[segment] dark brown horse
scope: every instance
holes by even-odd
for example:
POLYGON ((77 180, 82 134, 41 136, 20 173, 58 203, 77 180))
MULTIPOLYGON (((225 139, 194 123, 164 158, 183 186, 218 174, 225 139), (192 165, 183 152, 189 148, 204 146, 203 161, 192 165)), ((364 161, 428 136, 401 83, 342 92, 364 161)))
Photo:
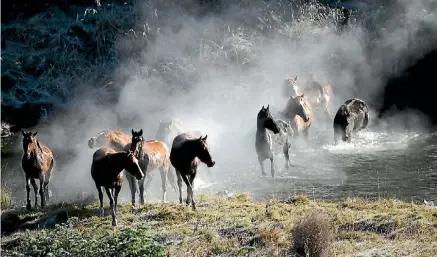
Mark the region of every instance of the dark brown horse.
POLYGON ((187 197, 186 202, 187 206, 191 202, 193 210, 196 210, 193 192, 194 181, 200 161, 204 163, 209 167, 213 167, 215 163, 211 156, 207 142, 207 135, 204 137, 194 138, 183 132, 174 138, 170 155, 171 164, 175 167, 178 179, 179 195, 179 202, 182 203, 182 180, 184 181, 187 187, 187 197))
POLYGON ((307 139, 309 131, 309 129, 312 123, 313 115, 311 106, 307 100, 304 96, 304 93, 303 95, 292 97, 294 96, 290 96, 285 109, 280 113, 285 120, 290 120, 290 124, 295 136, 298 136, 301 131, 307 139))
MULTIPOLYGON (((154 170, 159 169, 161 174, 162 182, 162 189, 163 193, 162 197, 162 201, 165 202, 167 193, 167 176, 175 191, 176 191, 176 185, 173 172, 169 172, 171 163, 169 159, 170 153, 166 144, 157 140, 151 140, 145 141, 142 136, 144 130, 136 131, 132 130, 132 134, 131 143, 126 146, 126 149, 130 149, 135 155, 139 161, 139 165, 145 173, 146 177, 138 182, 139 192, 140 204, 144 204, 144 191, 147 190, 152 180, 151 174, 154 170), (147 178, 147 182, 145 184, 145 178, 147 178)), ((130 175, 126 175, 131 187, 132 199, 132 204, 135 205, 135 195, 136 189, 135 182, 130 175)))
MULTIPOLYGON (((105 130, 92 137, 88 142, 89 148, 100 147, 108 147, 113 149, 116 151, 122 151, 130 149, 132 138, 133 137, 120 130, 105 130)), ((132 204, 135 205, 135 195, 138 190, 137 184, 140 184, 140 188, 144 189, 144 181, 140 181, 137 183, 134 178, 130 174, 126 174, 127 181, 128 181, 131 192, 131 196, 132 204)), ((147 179, 146 186, 146 191, 153 178, 152 170, 148 170, 151 172, 146 172, 146 169, 142 166, 144 172, 147 179)), ((172 173, 168 176, 169 180, 176 192, 176 181, 172 173)), ((164 186, 164 181, 162 183, 164 186)))
POLYGON ((130 174, 138 180, 144 179, 144 174, 138 163, 138 161, 134 154, 130 151, 124 152, 126 151, 116 152, 115 150, 108 148, 99 148, 93 155, 93 159, 91 167, 91 175, 95 183, 99 195, 100 205, 100 215, 102 218, 104 213, 103 204, 103 197, 102 186, 105 190, 110 202, 110 206, 112 217, 112 225, 115 226, 117 225, 116 211, 118 198, 118 195, 121 189, 123 181, 123 171, 124 169, 130 174))
POLYGON ((46 202, 48 203, 50 199, 50 192, 48 186, 53 171, 54 163, 54 157, 52 151, 38 140, 36 136, 37 136, 38 131, 33 133, 22 130, 23 140, 23 149, 24 153, 22 159, 22 167, 25 173, 27 197, 27 203, 26 208, 31 209, 30 191, 31 189, 29 183, 33 186, 35 197, 35 206, 37 206, 38 189, 41 200, 41 207, 45 206, 46 202), (39 179, 40 184, 39 189, 35 179, 39 179))

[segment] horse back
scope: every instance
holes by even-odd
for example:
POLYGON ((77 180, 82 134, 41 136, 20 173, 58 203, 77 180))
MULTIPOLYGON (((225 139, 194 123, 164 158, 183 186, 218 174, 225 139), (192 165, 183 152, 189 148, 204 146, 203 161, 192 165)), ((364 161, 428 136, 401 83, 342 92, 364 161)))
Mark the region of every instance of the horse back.
POLYGON ((143 151, 148 155, 149 159, 149 165, 152 169, 167 165, 169 161, 169 154, 170 156, 169 150, 167 146, 164 142, 156 140, 149 140, 144 142, 143 147, 143 151))
POLYGON ((108 136, 109 144, 114 147, 112 148, 117 148, 114 150, 120 150, 118 151, 124 150, 124 146, 131 142, 131 136, 120 130, 110 130, 108 136))
POLYGON ((110 148, 104 147, 106 148, 98 148, 93 155, 93 159, 91 167, 91 175, 96 184, 100 186, 111 187, 121 186, 123 179, 123 172, 118 173, 115 178, 110 176, 106 175, 114 167, 111 164, 111 154, 117 153, 116 151, 110 148))

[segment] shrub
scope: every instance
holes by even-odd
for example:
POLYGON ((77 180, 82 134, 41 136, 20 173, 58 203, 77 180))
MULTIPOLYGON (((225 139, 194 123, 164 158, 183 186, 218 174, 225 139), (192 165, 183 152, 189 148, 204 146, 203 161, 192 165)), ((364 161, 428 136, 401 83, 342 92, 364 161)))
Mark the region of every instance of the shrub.
POLYGON ((328 216, 320 211, 312 210, 306 215, 301 219, 295 227, 293 232, 292 243, 292 252, 294 256, 303 256, 320 257, 327 256, 328 254, 329 247, 333 239, 333 231, 331 223, 328 216))

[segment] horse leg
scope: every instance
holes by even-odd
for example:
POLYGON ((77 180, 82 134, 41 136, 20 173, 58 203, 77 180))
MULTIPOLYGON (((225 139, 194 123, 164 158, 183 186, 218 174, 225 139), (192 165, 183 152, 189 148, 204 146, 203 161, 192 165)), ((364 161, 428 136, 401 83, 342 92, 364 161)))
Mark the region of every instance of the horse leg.
POLYGON ((31 203, 30 194, 31 188, 29 182, 30 184, 30 178, 26 176, 26 184, 27 200, 26 209, 30 210, 31 208, 31 203))
POLYGON ((138 190, 137 185, 136 178, 130 174, 126 173, 126 178, 128 182, 131 193, 131 200, 132 206, 135 206, 135 195, 138 190))
POLYGON ((262 176, 265 177, 266 175, 266 174, 263 163, 264 160, 262 158, 258 157, 258 160, 261 167, 262 176))
POLYGON ((49 189, 48 187, 49 181, 45 180, 43 185, 44 187, 44 192, 47 205, 48 203, 49 205, 50 199, 49 189))
POLYGON ((144 192, 147 191, 150 185, 153 178, 150 173, 154 171, 152 169, 151 171, 147 173, 145 178, 144 178, 137 183, 139 183, 140 199, 140 203, 142 206, 145 202, 145 196, 144 192))
POLYGON ((115 214, 117 213, 118 197, 119 193, 121 189, 121 185, 120 187, 117 187, 115 188, 113 193, 114 197, 114 203, 115 201, 114 210, 115 214))
POLYGON ((290 144, 288 140, 288 138, 285 143, 283 145, 283 153, 286 160, 285 167, 285 169, 288 169, 290 166, 290 161, 289 150, 290 144))
MULTIPOLYGON (((183 179, 187 187, 187 194, 186 205, 188 206, 190 202, 192 202, 191 198, 192 194, 192 186, 190 182, 191 178, 189 179, 187 175, 182 175, 182 179, 183 179)), ((193 206, 193 210, 195 210, 195 206, 193 206)))
POLYGON ((179 170, 176 170, 177 180, 177 182, 179 190, 179 201, 181 205, 182 203, 182 178, 181 174, 179 170))
POLYGON ((190 198, 191 200, 192 208, 195 212, 196 208, 196 207, 194 199, 194 192, 193 194, 194 186, 194 180, 197 173, 196 171, 195 173, 190 176, 189 180, 191 187, 191 194, 190 198))
POLYGON ((111 190, 107 187, 105 187, 105 190, 110 202, 110 206, 112 218, 112 225, 115 226, 117 225, 117 222, 115 214, 114 203, 114 198, 111 190))
POLYGON ((271 158, 269 158, 271 162, 271 174, 272 178, 275 178, 275 168, 274 159, 273 154, 271 158))
POLYGON ((98 192, 100 205, 99 216, 102 217, 104 216, 103 199, 103 192, 101 186, 100 186, 96 184, 96 187, 98 192))
POLYGON ((36 207, 38 204, 37 205, 38 193, 39 189, 37 184, 34 178, 31 178, 30 181, 32 185, 34 190, 35 202, 34 206, 36 207))
POLYGON ((164 168, 166 167, 161 167, 160 170, 162 182, 162 202, 164 203, 166 202, 167 188, 167 175, 168 169, 164 168))
POLYGON ((44 208, 45 206, 46 198, 45 200, 44 184, 44 178, 43 176, 40 180, 39 191, 41 204, 41 208, 44 208))

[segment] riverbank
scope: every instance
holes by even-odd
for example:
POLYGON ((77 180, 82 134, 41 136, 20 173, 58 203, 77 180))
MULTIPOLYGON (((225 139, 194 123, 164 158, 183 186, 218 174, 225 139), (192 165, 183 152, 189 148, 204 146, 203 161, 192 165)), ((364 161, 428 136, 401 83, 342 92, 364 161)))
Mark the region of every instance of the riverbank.
MULTIPOLYGON (((292 236, 316 229, 308 227, 323 223, 323 218, 332 225, 333 242, 329 248, 329 256, 373 256, 377 255, 392 256, 437 256, 437 208, 389 199, 370 201, 362 199, 352 199, 342 202, 313 202, 303 195, 287 202, 271 201, 253 201, 246 193, 230 197, 199 195, 197 201, 198 211, 194 212, 190 208, 174 203, 155 203, 133 208, 128 204, 122 204, 118 209, 119 225, 115 228, 111 226, 111 220, 105 195, 105 216, 102 220, 98 216, 98 203, 94 200, 82 203, 57 205, 49 207, 45 210, 28 211, 21 209, 7 211, 2 213, 2 232, 6 230, 5 221, 8 214, 18 214, 21 219, 28 220, 19 231, 3 237, 1 243, 2 253, 12 257, 37 253, 43 256, 87 256, 125 256, 138 255, 145 256, 223 256, 245 256, 250 252, 255 256, 285 256, 292 247, 292 236), (308 218, 310 212, 320 216, 321 222, 309 222, 303 230, 296 224, 308 218)), ((326 237, 331 233, 325 232, 326 237)))

